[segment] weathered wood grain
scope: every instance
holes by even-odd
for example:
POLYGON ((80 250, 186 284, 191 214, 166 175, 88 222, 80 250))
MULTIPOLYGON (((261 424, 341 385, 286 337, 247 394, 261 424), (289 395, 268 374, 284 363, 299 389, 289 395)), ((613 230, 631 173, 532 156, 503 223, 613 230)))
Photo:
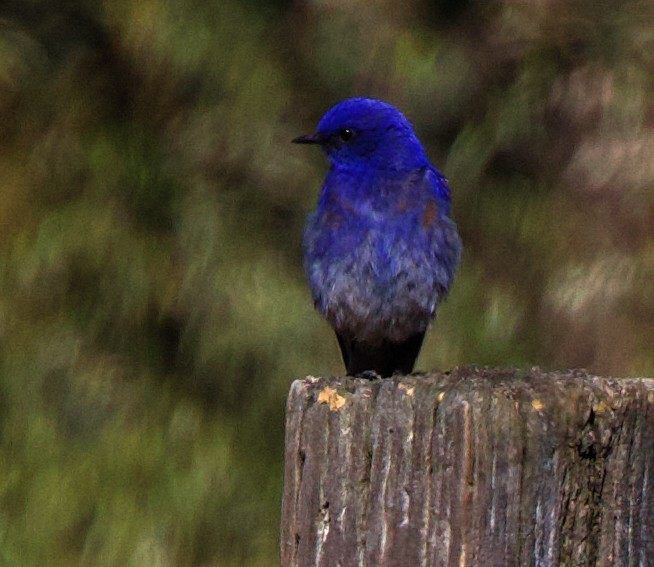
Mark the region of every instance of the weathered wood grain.
POLYGON ((561 373, 463 368, 448 373, 377 380, 330 378, 296 380, 290 391, 287 408, 285 472, 281 536, 281 558, 283 567, 392 567, 481 566, 485 567, 538 566, 654 566, 654 379, 604 379, 579 372, 561 373))

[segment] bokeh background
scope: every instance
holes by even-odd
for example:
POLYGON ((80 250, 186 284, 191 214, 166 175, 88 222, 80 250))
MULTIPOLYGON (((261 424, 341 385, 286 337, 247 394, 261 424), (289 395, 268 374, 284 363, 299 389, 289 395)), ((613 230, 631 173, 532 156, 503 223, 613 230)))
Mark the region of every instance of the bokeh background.
POLYGON ((343 372, 332 330, 314 313, 301 269, 304 216, 314 206, 327 162, 319 152, 289 144, 292 137, 312 131, 324 110, 351 95, 375 96, 396 104, 411 118, 434 163, 448 176, 465 251, 459 276, 418 361, 421 370, 471 364, 585 368, 600 375, 654 375, 654 4, 648 0, 601 2, 578 0, 405 1, 103 0, 3 0, 0 11, 0 560, 2 566, 269 566, 277 564, 285 397, 293 378, 343 372))

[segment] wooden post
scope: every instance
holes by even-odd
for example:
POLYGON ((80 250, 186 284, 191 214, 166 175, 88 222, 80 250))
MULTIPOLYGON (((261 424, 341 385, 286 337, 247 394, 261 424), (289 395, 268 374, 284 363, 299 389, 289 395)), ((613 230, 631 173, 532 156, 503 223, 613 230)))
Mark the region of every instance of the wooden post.
POLYGON ((462 368, 449 373, 375 380, 344 378, 310 378, 292 383, 287 406, 285 473, 281 535, 282 567, 456 567, 654 566, 654 379, 604 379, 580 372, 546 373, 535 368, 529 371, 462 368))

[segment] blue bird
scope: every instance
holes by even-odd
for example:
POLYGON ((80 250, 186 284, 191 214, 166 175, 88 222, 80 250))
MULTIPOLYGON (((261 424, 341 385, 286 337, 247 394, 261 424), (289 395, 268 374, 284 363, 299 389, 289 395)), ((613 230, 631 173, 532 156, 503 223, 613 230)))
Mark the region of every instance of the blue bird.
POLYGON ((316 211, 309 216, 304 238, 304 267, 316 308, 334 328, 348 375, 372 372, 384 377, 397 373, 408 374, 412 371, 426 332, 439 304, 448 293, 460 260, 462 246, 451 212, 450 194, 446 179, 430 162, 410 123, 401 112, 388 103, 368 98, 353 98, 341 102, 329 110, 320 121, 315 134, 294 138, 293 143, 320 145, 332 163, 323 184, 316 211))

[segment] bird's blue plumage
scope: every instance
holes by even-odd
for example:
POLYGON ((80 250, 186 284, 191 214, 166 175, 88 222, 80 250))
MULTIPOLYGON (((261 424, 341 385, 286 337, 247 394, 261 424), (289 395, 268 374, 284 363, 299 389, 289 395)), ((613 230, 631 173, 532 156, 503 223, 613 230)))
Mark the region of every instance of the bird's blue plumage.
POLYGON ((296 143, 320 143, 332 163, 325 179, 316 211, 310 215, 304 237, 305 258, 304 266, 316 307, 335 329, 349 375, 371 370, 383 375, 411 372, 425 332, 436 311, 437 304, 445 298, 452 283, 461 256, 461 243, 451 215, 450 196, 446 179, 431 165, 408 120, 394 106, 372 99, 356 98, 344 101, 329 110, 321 120, 315 135, 296 138, 296 143))

